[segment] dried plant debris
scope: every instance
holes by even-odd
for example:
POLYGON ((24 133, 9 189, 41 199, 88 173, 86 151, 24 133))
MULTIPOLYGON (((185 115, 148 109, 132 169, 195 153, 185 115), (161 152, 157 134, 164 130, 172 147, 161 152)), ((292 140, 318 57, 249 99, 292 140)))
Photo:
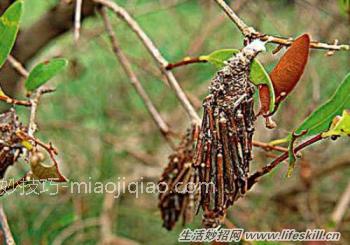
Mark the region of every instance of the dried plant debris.
POLYGON ((9 111, 1 114, 0 117, 0 174, 0 178, 3 178, 6 171, 8 167, 14 164, 14 163, 20 156, 23 152, 22 140, 17 134, 18 131, 26 131, 25 127, 21 125, 15 112, 12 108, 9 111))
POLYGON ((214 227, 220 224, 220 223, 225 216, 226 210, 236 199, 246 193, 250 161, 252 160, 252 139, 254 131, 254 124, 255 120, 253 95, 254 93, 254 85, 249 81, 250 65, 259 52, 264 50, 264 46, 262 42, 258 41, 254 41, 245 47, 236 55, 227 61, 225 67, 218 71, 209 88, 209 95, 205 98, 203 103, 204 111, 201 130, 195 154, 194 165, 198 172, 201 185, 205 183, 210 187, 206 190, 201 189, 201 205, 204 211, 203 220, 204 227, 214 227))
POLYGON ((197 173, 193 167, 192 164, 196 139, 198 138, 199 128, 196 124, 190 129, 189 129, 176 150, 176 152, 169 156, 169 162, 163 173, 159 182, 160 189, 159 200, 159 207, 161 211, 161 215, 163 220, 163 226, 170 231, 181 216, 184 224, 190 223, 198 209, 200 195, 199 180, 197 173))

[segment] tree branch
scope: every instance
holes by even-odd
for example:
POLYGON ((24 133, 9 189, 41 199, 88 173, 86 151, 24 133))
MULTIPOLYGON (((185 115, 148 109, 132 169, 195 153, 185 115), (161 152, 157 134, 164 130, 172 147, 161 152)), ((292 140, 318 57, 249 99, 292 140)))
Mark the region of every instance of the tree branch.
POLYGON ((114 53, 120 62, 123 69, 130 79, 129 80, 143 101, 148 111, 152 118, 171 147, 175 150, 175 146, 170 137, 171 132, 167 124, 162 117, 152 102, 146 91, 144 89, 142 85, 135 72, 133 71, 132 66, 129 60, 121 49, 110 22, 104 7, 100 8, 100 13, 103 19, 106 31, 108 33, 109 37, 114 53))
MULTIPOLYGON (((257 31, 252 27, 250 27, 237 15, 235 13, 225 2, 224 0, 215 0, 218 5, 222 8, 228 16, 235 24, 239 29, 244 36, 248 38, 259 38, 260 40, 269 42, 285 46, 289 46, 295 41, 291 38, 279 37, 271 35, 264 34, 257 31)), ((322 49, 332 51, 338 51, 343 50, 350 51, 350 45, 346 44, 338 44, 336 39, 334 44, 323 43, 316 41, 312 40, 310 43, 310 47, 316 49, 322 49)))
POLYGON ((7 59, 8 61, 11 65, 18 73, 20 75, 24 78, 25 78, 25 79, 29 77, 29 73, 20 62, 11 55, 9 55, 7 59))
POLYGON ((142 43, 158 64, 160 69, 167 79, 171 87, 174 91, 177 97, 186 111, 191 120, 199 124, 200 120, 194 108, 188 99, 186 95, 177 81, 174 75, 171 71, 167 70, 166 67, 168 64, 167 60, 163 57, 159 50, 154 44, 144 31, 139 25, 131 16, 126 10, 115 3, 109 0, 94 0, 95 2, 103 5, 110 9, 122 20, 127 24, 130 28, 139 38, 142 43))
POLYGON ((14 239, 11 232, 7 219, 7 217, 4 211, 2 204, 0 204, 0 220, 1 226, 5 236, 6 242, 6 244, 10 245, 14 245, 15 243, 14 239))
POLYGON ((76 0, 75 16, 74 23, 74 41, 77 43, 79 39, 80 35, 81 23, 81 15, 83 0, 76 0))
POLYGON ((344 216, 349 207, 350 203, 350 182, 348 182, 348 184, 346 188, 334 210, 331 216, 332 220, 335 222, 336 226, 337 227, 338 227, 344 216))

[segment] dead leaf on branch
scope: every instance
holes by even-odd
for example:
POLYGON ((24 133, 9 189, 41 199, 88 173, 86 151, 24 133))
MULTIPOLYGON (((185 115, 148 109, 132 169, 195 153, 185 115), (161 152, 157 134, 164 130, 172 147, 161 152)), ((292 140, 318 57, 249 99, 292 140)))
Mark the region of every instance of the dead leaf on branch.
POLYGON ((287 95, 293 90, 297 83, 300 79, 304 71, 309 55, 310 37, 308 34, 304 34, 297 38, 287 50, 270 74, 270 77, 272 81, 275 92, 276 100, 276 108, 280 102, 284 100, 287 95))
POLYGON ((48 180, 56 182, 65 182, 67 181, 66 177, 63 176, 59 170, 57 163, 55 162, 50 166, 44 164, 43 161, 45 160, 44 155, 40 152, 36 152, 32 154, 30 161, 31 170, 32 174, 31 176, 33 179, 48 180))

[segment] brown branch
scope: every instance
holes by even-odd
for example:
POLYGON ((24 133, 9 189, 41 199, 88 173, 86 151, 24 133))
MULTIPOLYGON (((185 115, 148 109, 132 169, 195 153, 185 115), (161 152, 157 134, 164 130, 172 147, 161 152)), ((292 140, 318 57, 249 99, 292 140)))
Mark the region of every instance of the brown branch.
POLYGON ((174 68, 190 64, 197 63, 206 63, 209 61, 200 58, 200 57, 187 57, 182 60, 178 62, 174 63, 170 63, 164 68, 167 70, 172 70, 174 68))
POLYGON ((42 91, 39 87, 39 89, 35 91, 30 100, 31 102, 31 108, 29 121, 28 128, 28 135, 32 137, 33 137, 34 134, 37 128, 35 121, 36 116, 37 108, 40 98, 42 94, 42 91))
POLYGON ((45 149, 48 152, 52 152, 53 155, 58 155, 58 150, 50 143, 47 144, 32 136, 28 133, 22 132, 24 131, 20 131, 16 133, 18 137, 22 139, 23 140, 30 140, 34 142, 38 145, 45 149))
POLYGON ((288 152, 288 149, 284 147, 276 146, 266 143, 258 141, 254 141, 252 142, 253 146, 259 147, 267 151, 276 150, 274 151, 284 152, 288 152))
POLYGON ((146 91, 144 89, 142 85, 135 72, 133 71, 132 66, 129 60, 121 49, 118 41, 115 35, 111 24, 103 6, 100 10, 100 13, 103 19, 105 26, 106 32, 108 33, 113 50, 114 54, 115 54, 121 64, 123 69, 130 79, 129 80, 143 101, 146 107, 152 118, 171 147, 176 148, 170 137, 171 132, 167 124, 162 117, 152 102, 146 91))
MULTIPOLYGON (((218 5, 220 6, 239 29, 244 36, 250 38, 259 38, 260 40, 286 46, 290 46, 295 39, 264 34, 257 31, 252 27, 246 25, 244 21, 226 4, 224 0, 215 0, 218 5)), ((337 44, 336 42, 333 44, 322 43, 314 40, 310 42, 310 48, 337 51, 343 50, 350 51, 350 45, 346 44, 337 44)))
POLYGON ((166 67, 168 64, 167 60, 163 57, 159 50, 153 42, 139 25, 125 9, 121 7, 116 3, 109 0, 94 0, 94 2, 99 3, 105 6, 110 9, 122 20, 123 20, 138 37, 142 43, 158 64, 160 69, 167 79, 171 87, 174 91, 178 99, 186 111, 191 120, 199 124, 200 120, 195 110, 181 87, 172 72, 166 69, 166 67))
POLYGON ((100 237, 101 243, 102 244, 111 244, 109 243, 113 238, 113 221, 114 216, 113 213, 113 209, 115 202, 115 193, 111 192, 107 193, 105 193, 100 218, 100 225, 101 223, 100 229, 101 239, 100 237))
POLYGON ((249 27, 247 24, 246 26, 245 22, 229 7, 224 0, 215 0, 217 3, 224 11, 228 16, 236 25, 245 37, 246 36, 252 36, 252 34, 258 34, 258 33, 253 27, 249 27))
POLYGON ((337 205, 336 206, 331 216, 336 225, 336 227, 338 227, 344 216, 346 212, 349 208, 350 202, 350 182, 349 182, 337 205))
POLYGON ((29 107, 31 106, 31 102, 29 101, 23 100, 19 100, 11 98, 6 95, 0 95, 0 100, 5 102, 9 104, 16 105, 26 106, 29 107))
POLYGON ((77 43, 79 39, 80 35, 81 23, 81 16, 83 0, 76 0, 75 12, 74 27, 74 41, 77 43))
POLYGON ((13 237, 8 223, 6 214, 5 213, 2 204, 0 204, 0 219, 1 227, 4 233, 6 241, 6 244, 13 245, 15 244, 14 238, 13 237))
POLYGON ((20 62, 11 55, 9 55, 7 59, 11 65, 19 74, 20 75, 24 78, 25 78, 25 79, 29 77, 29 73, 20 62))
MULTIPOLYGON (((251 188, 255 183, 257 183, 260 178, 265 175, 269 173, 282 162, 288 158, 288 152, 285 152, 277 158, 275 159, 269 164, 263 167, 262 169, 257 171, 249 177, 248 182, 248 189, 252 189, 251 188)), ((323 139, 320 133, 312 138, 302 143, 294 149, 294 153, 296 153, 308 146, 317 142, 323 139)))

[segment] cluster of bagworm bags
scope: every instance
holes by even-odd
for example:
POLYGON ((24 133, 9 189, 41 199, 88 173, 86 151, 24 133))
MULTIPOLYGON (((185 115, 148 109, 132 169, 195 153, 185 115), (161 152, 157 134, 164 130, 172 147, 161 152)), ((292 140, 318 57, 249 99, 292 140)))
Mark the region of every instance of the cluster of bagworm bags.
MULTIPOLYGON (((180 216, 184 217, 184 223, 189 223, 187 216, 193 216, 199 210, 192 204, 198 202, 203 211, 203 224, 206 228, 219 226, 225 217, 227 208, 233 204, 235 200, 245 194, 247 190, 249 167, 252 157, 252 141, 255 120, 253 95, 255 86, 249 81, 250 67, 253 60, 261 50, 253 45, 247 45, 239 53, 228 60, 223 68, 217 72, 209 87, 209 94, 203 101, 204 112, 201 127, 197 138, 193 137, 189 139, 187 151, 179 150, 170 156, 170 161, 161 179, 169 184, 170 194, 160 196, 160 207, 165 228, 171 229, 180 216), (178 194, 170 183, 175 183, 185 178, 199 181, 199 194, 178 194), (193 202, 183 201, 187 199, 194 200, 193 202), (193 212, 189 215, 185 212, 193 212)), ((184 142, 181 142, 179 149, 183 148, 184 142)))

